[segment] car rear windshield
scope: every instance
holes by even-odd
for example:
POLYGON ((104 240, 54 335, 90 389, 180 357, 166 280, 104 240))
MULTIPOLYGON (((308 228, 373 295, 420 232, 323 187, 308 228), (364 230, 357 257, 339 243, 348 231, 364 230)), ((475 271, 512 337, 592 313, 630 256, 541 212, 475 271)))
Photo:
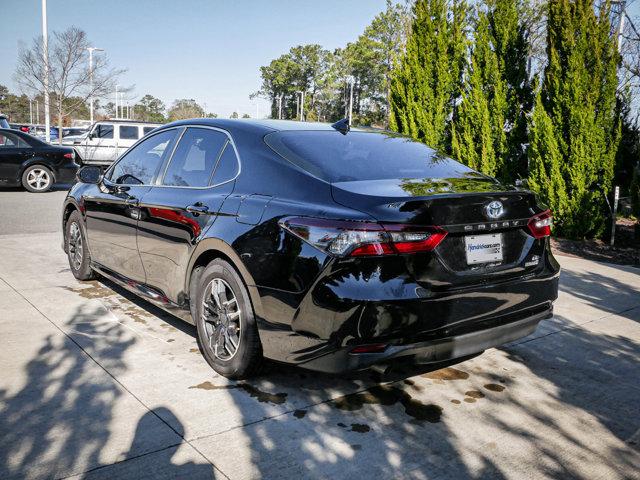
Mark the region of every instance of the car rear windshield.
POLYGON ((424 144, 403 136, 386 132, 362 132, 352 131, 345 135, 335 131, 282 131, 265 135, 265 142, 280 155, 294 164, 316 176, 330 182, 408 178, 446 178, 459 177, 473 170, 438 153, 424 144))

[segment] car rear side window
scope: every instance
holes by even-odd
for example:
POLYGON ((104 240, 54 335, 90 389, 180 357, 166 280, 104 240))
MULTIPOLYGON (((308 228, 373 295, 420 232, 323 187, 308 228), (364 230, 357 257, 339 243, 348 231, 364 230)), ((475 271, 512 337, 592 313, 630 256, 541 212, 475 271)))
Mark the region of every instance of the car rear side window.
POLYGON ((0 133, 0 148, 30 148, 30 145, 24 140, 17 135, 15 135, 8 133, 0 133))
POLYGON ((96 127, 95 132, 95 136, 98 138, 109 139, 113 139, 114 135, 114 125, 102 124, 96 127))
POLYGON ((227 142, 214 173, 211 181, 211 185, 217 185, 228 181, 234 178, 237 174, 239 166, 235 151, 231 142, 227 142))
POLYGON ((362 132, 352 131, 345 135, 333 131, 291 131, 275 132, 266 136, 265 141, 269 146, 287 160, 314 175, 330 182, 408 178, 442 178, 455 177, 473 170, 444 156, 422 143, 390 132, 362 132))
POLYGON ((228 138, 225 134, 216 130, 191 127, 186 130, 179 143, 164 174, 163 185, 170 186, 195 187, 205 187, 209 185, 209 181, 220 157, 220 153, 228 138))
POLYGON ((160 167, 164 162, 172 150, 177 133, 177 129, 171 129, 152 136, 147 139, 142 141, 136 146, 128 151, 115 165, 109 175, 109 179, 115 183, 124 184, 139 184, 150 185, 155 177, 160 167))
POLYGON ((139 137, 139 130, 137 126, 131 126, 119 125, 119 138, 125 140, 137 140, 139 137))

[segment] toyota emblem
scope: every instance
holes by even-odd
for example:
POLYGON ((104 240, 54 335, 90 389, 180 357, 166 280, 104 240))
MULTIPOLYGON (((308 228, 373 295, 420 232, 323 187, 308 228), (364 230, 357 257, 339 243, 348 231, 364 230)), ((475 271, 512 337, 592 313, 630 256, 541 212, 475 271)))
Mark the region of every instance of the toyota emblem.
POLYGON ((485 206, 485 212, 488 218, 493 219, 497 219, 501 217, 504 213, 504 209, 503 204, 499 201, 493 201, 485 206))

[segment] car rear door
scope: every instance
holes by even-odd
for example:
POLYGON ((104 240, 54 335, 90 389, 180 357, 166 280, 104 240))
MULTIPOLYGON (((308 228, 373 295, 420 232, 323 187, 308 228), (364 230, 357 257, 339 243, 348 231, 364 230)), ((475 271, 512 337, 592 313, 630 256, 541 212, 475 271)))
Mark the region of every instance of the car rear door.
POLYGON ((140 127, 137 125, 133 125, 121 124, 117 126, 117 144, 116 153, 117 157, 122 156, 130 147, 136 143, 139 138, 141 138, 140 131, 140 127))
POLYGON ((207 127, 188 127, 184 132, 162 176, 157 183, 143 198, 140 205, 141 214, 138 226, 138 246, 146 274, 148 284, 160 290, 172 301, 179 302, 186 270, 193 249, 214 221, 225 199, 233 190, 234 180, 240 170, 235 147, 231 138, 225 131, 207 127))
POLYGON ((32 155, 32 148, 23 140, 17 135, 7 132, 0 132, 0 185, 4 184, 11 185, 18 181, 22 163, 32 155))
POLYGON ((172 152, 179 129, 169 129, 149 137, 132 149, 108 171, 103 182, 97 188, 89 190, 89 194, 83 195, 82 202, 85 210, 88 241, 93 261, 120 275, 138 282, 144 283, 146 279, 137 246, 136 229, 140 214, 139 201, 151 188, 163 164, 172 152))

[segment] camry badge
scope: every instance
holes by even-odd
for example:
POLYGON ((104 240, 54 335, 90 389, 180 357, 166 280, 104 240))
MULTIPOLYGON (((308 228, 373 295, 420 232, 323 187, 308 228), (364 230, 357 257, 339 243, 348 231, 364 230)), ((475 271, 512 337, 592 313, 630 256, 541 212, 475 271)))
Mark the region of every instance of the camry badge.
POLYGON ((500 217, 504 214, 504 209, 503 204, 499 201, 493 201, 485 206, 485 213, 489 219, 496 219, 500 217))

